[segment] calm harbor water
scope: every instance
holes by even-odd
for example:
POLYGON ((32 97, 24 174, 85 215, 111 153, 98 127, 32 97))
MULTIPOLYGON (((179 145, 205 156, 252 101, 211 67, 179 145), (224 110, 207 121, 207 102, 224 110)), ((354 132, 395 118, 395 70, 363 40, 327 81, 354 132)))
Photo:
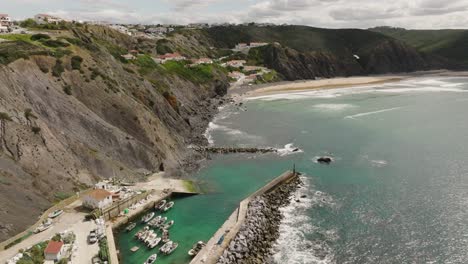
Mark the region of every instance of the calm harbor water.
MULTIPOLYGON (((215 145, 271 146, 283 149, 279 154, 216 156, 196 175, 196 179, 209 194, 175 200, 177 205, 166 215, 176 223, 171 229, 171 238, 181 244, 171 256, 160 258, 157 263, 189 263, 187 252, 195 241, 209 239, 244 197, 295 164, 304 174, 305 188, 298 190, 297 198, 304 193, 308 197, 283 209, 284 219, 280 229, 280 238, 275 249, 274 262, 282 263, 467 263, 468 257, 468 158, 468 122, 466 116, 468 109, 468 78, 419 78, 373 87, 363 87, 271 96, 247 101, 243 109, 227 106, 212 123, 208 135, 215 145), (317 164, 314 160, 320 155, 332 155, 336 161, 329 166, 317 164), (291 153, 292 146, 300 148, 303 152, 291 153)), ((132 232, 119 234, 120 249, 126 263, 143 263, 152 252, 143 247, 137 253, 130 253, 129 248, 138 244, 132 235, 143 227, 138 227, 132 232)))

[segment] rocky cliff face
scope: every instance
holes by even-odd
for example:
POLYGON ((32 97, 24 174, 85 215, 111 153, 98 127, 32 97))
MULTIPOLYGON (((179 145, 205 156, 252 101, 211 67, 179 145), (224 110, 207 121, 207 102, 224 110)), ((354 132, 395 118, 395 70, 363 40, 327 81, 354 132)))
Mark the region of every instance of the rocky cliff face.
POLYGON ((369 49, 358 52, 359 59, 355 58, 353 53, 351 52, 344 56, 322 51, 310 52, 299 52, 293 49, 276 44, 258 48, 261 57, 264 65, 275 70, 284 76, 285 80, 312 79, 316 77, 323 77, 327 78, 341 76, 346 76, 372 74, 399 73, 425 70, 446 68, 450 65, 447 61, 437 57, 423 54, 408 46, 400 42, 392 40, 387 40, 369 49))
POLYGON ((202 144, 206 141, 201 135, 212 115, 217 109, 217 98, 227 88, 226 76, 217 73, 213 79, 202 83, 197 83, 177 75, 161 71, 153 73, 151 82, 133 65, 121 63, 103 45, 97 45, 96 38, 106 36, 110 40, 129 46, 133 45, 131 41, 124 37, 120 40, 106 32, 87 30, 73 33, 73 38, 93 46, 80 45, 71 47, 73 53, 59 58, 41 55, 30 56, 26 59, 19 59, 0 67, 0 241, 21 231, 26 226, 36 221, 36 217, 54 201, 80 190, 102 178, 115 177, 130 181, 141 179, 146 175, 161 169, 179 171, 183 164, 193 162, 193 154, 185 148, 191 143, 202 144), (71 64, 73 56, 80 56, 82 60, 80 70, 71 64))

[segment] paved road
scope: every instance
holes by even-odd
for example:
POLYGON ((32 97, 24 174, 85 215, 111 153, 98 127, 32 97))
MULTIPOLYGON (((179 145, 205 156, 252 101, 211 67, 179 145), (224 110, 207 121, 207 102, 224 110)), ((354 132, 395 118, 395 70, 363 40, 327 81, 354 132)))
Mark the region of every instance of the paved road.
POLYGON ((54 225, 49 229, 41 233, 33 235, 24 241, 6 250, 0 252, 0 263, 4 263, 17 254, 20 249, 28 248, 42 241, 48 240, 56 234, 65 231, 73 231, 76 235, 76 242, 77 248, 73 255, 75 256, 72 261, 73 264, 82 264, 90 263, 92 257, 98 253, 98 244, 90 245, 87 244, 87 236, 89 232, 97 227, 93 221, 87 222, 80 220, 84 219, 85 213, 76 211, 75 208, 81 206, 81 202, 78 201, 66 207, 63 214, 54 220, 54 225))

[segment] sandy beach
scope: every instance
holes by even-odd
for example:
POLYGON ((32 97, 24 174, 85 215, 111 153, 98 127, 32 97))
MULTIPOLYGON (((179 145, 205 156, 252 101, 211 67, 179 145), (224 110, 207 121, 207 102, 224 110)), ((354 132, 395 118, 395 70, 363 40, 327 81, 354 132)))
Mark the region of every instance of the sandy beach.
POLYGON ((240 99, 247 97, 255 97, 276 94, 297 92, 322 89, 326 89, 347 88, 357 86, 363 86, 379 84, 391 82, 398 82, 407 79, 412 78, 434 76, 467 76, 467 72, 455 72, 442 70, 440 71, 431 71, 417 72, 405 74, 393 75, 364 76, 348 77, 340 77, 327 79, 313 80, 308 80, 289 82, 285 82, 248 86, 237 87, 229 91, 232 97, 240 99))

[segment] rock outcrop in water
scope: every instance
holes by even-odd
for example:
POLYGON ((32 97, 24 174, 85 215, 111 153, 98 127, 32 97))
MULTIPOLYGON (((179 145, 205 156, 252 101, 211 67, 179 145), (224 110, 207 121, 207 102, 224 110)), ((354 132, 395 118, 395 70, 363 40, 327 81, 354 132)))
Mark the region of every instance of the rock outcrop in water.
POLYGON ((300 183, 300 178, 295 179, 282 185, 271 192, 264 194, 253 199, 249 204, 246 219, 235 238, 231 242, 218 261, 217 264, 266 264, 271 256, 271 249, 274 243, 279 238, 279 226, 282 219, 282 215, 279 209, 289 204, 291 194, 296 190, 300 183))

